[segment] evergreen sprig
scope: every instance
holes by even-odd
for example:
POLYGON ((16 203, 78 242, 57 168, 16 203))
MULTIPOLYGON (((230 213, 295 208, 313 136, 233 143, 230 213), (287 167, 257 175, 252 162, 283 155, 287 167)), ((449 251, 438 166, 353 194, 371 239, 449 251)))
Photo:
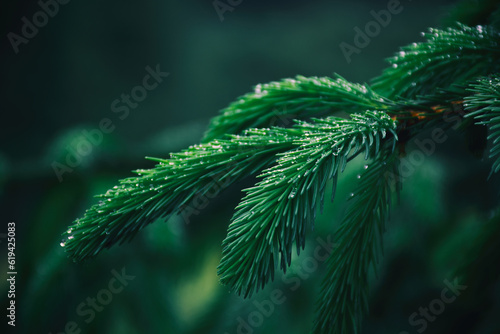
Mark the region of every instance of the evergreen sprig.
POLYGON ((66 239, 62 244, 71 257, 76 261, 95 256, 102 250, 131 239, 142 228, 160 218, 167 218, 173 214, 189 214, 189 210, 194 210, 189 204, 194 198, 203 196, 208 193, 221 190, 221 184, 225 187, 246 176, 254 174, 274 162, 276 154, 303 145, 301 138, 317 131, 324 131, 325 125, 319 120, 315 123, 302 123, 292 128, 255 129, 247 130, 244 135, 233 135, 226 139, 215 140, 209 143, 192 146, 180 153, 172 154, 170 159, 149 158, 159 163, 155 168, 136 170, 138 176, 121 180, 119 184, 98 197, 100 201, 89 209, 81 219, 77 219, 64 235, 66 239))
POLYGON ((236 292, 249 296, 273 278, 275 267, 279 264, 283 271, 290 265, 294 243, 298 254, 305 245, 306 230, 311 228, 314 222, 318 205, 322 205, 324 192, 328 180, 333 179, 335 189, 338 173, 344 171, 347 161, 364 151, 366 159, 378 154, 383 141, 387 136, 393 148, 396 142, 396 122, 383 112, 367 112, 362 115, 353 114, 349 120, 333 117, 322 120, 316 120, 316 124, 300 123, 298 127, 306 129, 296 141, 300 145, 297 149, 279 154, 280 158, 274 166, 266 170, 260 175, 262 179, 255 187, 245 190, 247 194, 238 206, 228 230, 228 235, 223 244, 223 256, 219 269, 221 282, 231 287, 236 292))
POLYGON ((204 139, 205 143, 216 138, 221 138, 228 134, 237 134, 246 129, 264 127, 286 123, 288 119, 292 118, 296 120, 325 115, 340 111, 345 112, 359 112, 365 110, 386 110, 393 106, 394 102, 376 93, 367 85, 352 83, 337 75, 335 79, 324 77, 310 77, 298 76, 294 79, 285 79, 281 81, 257 85, 252 93, 244 95, 221 111, 220 115, 213 118, 204 139))
POLYGON ((497 173, 500 169, 500 75, 495 75, 488 78, 482 78, 470 85, 469 91, 473 93, 473 94, 465 98, 465 109, 471 112, 466 115, 466 117, 474 117, 476 120, 476 124, 487 126, 489 131, 488 139, 491 144, 489 158, 496 158, 492 166, 492 173, 497 173))
POLYGON ((72 259, 81 260, 95 256, 102 250, 131 239, 139 230, 156 220, 193 210, 191 203, 198 196, 212 195, 245 176, 259 173, 260 181, 253 187, 245 190, 245 196, 237 207, 223 244, 223 256, 218 271, 222 281, 238 293, 249 296, 271 280, 278 265, 284 272, 290 263, 294 246, 298 254, 305 244, 306 231, 313 226, 317 209, 322 206, 325 187, 332 178, 334 190, 339 173, 343 171, 348 161, 362 152, 373 161, 361 177, 337 236, 337 245, 328 262, 328 273, 323 283, 314 333, 354 334, 360 331, 362 315, 367 312, 369 266, 375 267, 382 248, 382 235, 391 202, 391 179, 386 175, 397 175, 398 155, 406 141, 426 127, 438 124, 446 128, 445 115, 464 111, 479 124, 488 126, 491 145, 490 157, 495 158, 492 171, 500 171, 500 80, 498 75, 500 64, 499 32, 488 26, 469 27, 458 23, 454 28, 429 30, 426 41, 405 47, 389 61, 391 65, 371 86, 351 83, 338 76, 333 79, 301 76, 258 86, 225 109, 211 123, 202 144, 193 146, 166 159, 150 158, 158 163, 154 168, 136 171, 138 176, 125 179, 109 191, 64 233, 66 239, 62 244, 72 259), (272 126, 292 118, 291 127, 272 126), (345 112, 345 118, 333 117, 336 112, 345 112))
POLYGON ((500 42, 499 32, 488 26, 469 27, 458 23, 455 28, 440 29, 430 28, 428 32, 423 35, 427 38, 426 42, 416 43, 403 47, 394 57, 387 59, 391 65, 381 75, 373 80, 373 89, 381 94, 390 98, 401 97, 414 99, 421 95, 433 94, 436 89, 448 89, 454 86, 466 83, 480 76, 484 76, 500 71, 500 50, 498 46, 500 42))
POLYGON ((228 139, 215 140, 206 144, 195 145, 179 153, 172 154, 170 159, 149 158, 159 163, 155 168, 136 171, 138 176, 121 180, 119 184, 98 197, 100 201, 85 212, 84 216, 76 221, 64 235, 66 239, 62 244, 70 256, 76 261, 82 260, 97 255, 100 251, 118 243, 129 240, 142 228, 160 218, 167 218, 173 214, 178 214, 185 210, 194 210, 188 205, 197 196, 203 196, 210 192, 216 192, 245 176, 253 174, 272 163, 276 153, 292 148, 294 136, 283 130, 255 129, 247 132, 245 136, 233 136, 228 139))
POLYGON ((337 242, 328 262, 328 270, 322 285, 317 314, 314 326, 314 333, 360 333, 362 315, 368 311, 368 300, 369 294, 368 274, 371 264, 375 270, 379 255, 383 249, 382 242, 382 235, 385 231, 385 225, 391 204, 391 188, 400 185, 394 177, 398 172, 397 164, 398 160, 397 155, 392 148, 387 146, 378 153, 370 166, 366 165, 356 191, 351 194, 351 204, 340 227, 337 232, 337 242))

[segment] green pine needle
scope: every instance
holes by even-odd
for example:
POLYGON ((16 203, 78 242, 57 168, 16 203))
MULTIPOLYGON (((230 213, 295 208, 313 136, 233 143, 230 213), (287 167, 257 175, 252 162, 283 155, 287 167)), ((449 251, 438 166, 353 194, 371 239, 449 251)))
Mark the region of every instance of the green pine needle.
POLYGON ((386 110, 394 103, 376 93, 368 86, 352 83, 337 75, 335 79, 325 77, 319 78, 298 76, 294 79, 285 79, 281 81, 256 85, 254 92, 244 95, 221 111, 221 115, 213 118, 203 141, 206 142, 218 138, 222 138, 227 134, 237 134, 246 129, 264 127, 288 123, 290 119, 305 119, 311 117, 317 117, 339 111, 348 112, 359 112, 367 109, 376 110, 386 110))
POLYGON ((353 114, 349 120, 333 117, 322 120, 316 120, 316 124, 300 123, 297 127, 304 129, 302 137, 295 142, 301 144, 297 149, 281 154, 275 166, 264 171, 255 187, 246 190, 247 195, 238 206, 223 244, 223 256, 219 269, 221 282, 231 287, 239 294, 250 295, 274 277, 275 268, 279 263, 281 269, 285 271, 290 264, 294 243, 298 251, 305 246, 306 230, 311 228, 314 222, 318 204, 322 204, 324 191, 328 180, 333 178, 335 185, 338 173, 343 171, 347 162, 361 152, 365 152, 365 159, 377 155, 385 138, 390 141, 393 149, 397 139, 395 122, 384 112, 367 112, 362 115, 353 114))
POLYGON ((382 237, 391 202, 391 183, 395 180, 391 177, 397 174, 397 155, 391 147, 381 151, 361 176, 359 185, 350 198, 352 202, 338 231, 336 246, 328 261, 328 270, 322 285, 317 315, 314 326, 314 333, 348 333, 355 334, 360 333, 362 315, 368 311, 368 272, 371 265, 375 268, 382 248, 382 237))
POLYGON ((496 158, 492 166, 492 173, 497 173, 500 169, 500 75, 497 74, 489 78, 483 78, 470 85, 469 91, 474 94, 465 98, 465 102, 466 110, 472 111, 465 116, 468 117, 473 117, 477 120, 476 124, 487 126, 489 131, 488 139, 491 144, 489 158, 496 158))
POLYGON ((121 180, 119 184, 98 197, 102 200, 87 210, 83 218, 77 219, 64 235, 66 241, 62 243, 71 258, 77 261, 95 256, 102 250, 131 239, 142 228, 160 218, 167 218, 172 214, 189 214, 189 210, 195 210, 188 205, 194 198, 218 191, 232 183, 248 175, 254 174, 274 162, 276 153, 293 148, 293 136, 281 130, 258 129, 247 132, 245 136, 234 136, 227 139, 215 140, 207 144, 196 145, 180 153, 172 154, 170 159, 150 158, 160 163, 155 168, 135 171, 139 176, 121 180))
POLYGON ((393 57, 388 59, 392 66, 385 70, 381 76, 374 79, 372 87, 378 92, 390 98, 401 97, 414 99, 420 95, 433 94, 437 88, 447 89, 454 85, 463 84, 475 78, 500 71, 500 50, 498 46, 500 42, 499 32, 487 26, 469 27, 458 23, 456 28, 448 28, 444 30, 431 28, 425 35, 427 42, 415 43, 400 49, 402 50, 393 57))

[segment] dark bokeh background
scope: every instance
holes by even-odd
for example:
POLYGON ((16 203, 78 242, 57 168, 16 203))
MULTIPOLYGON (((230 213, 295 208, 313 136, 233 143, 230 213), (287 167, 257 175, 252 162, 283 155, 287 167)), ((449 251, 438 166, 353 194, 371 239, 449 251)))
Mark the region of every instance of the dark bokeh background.
MULTIPOLYGON (((92 196, 105 191, 133 169, 153 167, 144 156, 165 156, 199 141, 211 117, 254 85, 299 74, 309 76, 332 76, 335 72, 354 82, 367 82, 386 66, 384 59, 397 51, 397 47, 421 40, 420 32, 439 25, 455 3, 451 1, 402 1, 403 10, 348 64, 339 47, 340 42, 353 44, 354 26, 362 27, 373 18, 369 11, 386 9, 388 1, 243 1, 220 19, 211 1, 137 3, 132 1, 72 1, 59 7, 59 12, 15 53, 6 35, 10 32, 20 34, 23 16, 30 18, 41 8, 36 1, 20 1, 1 4, 1 42, 0 221, 0 287, 2 306, 7 304, 6 222, 16 221, 17 291, 17 323, 12 333, 186 333, 237 333, 239 323, 257 310, 254 301, 268 300, 273 289, 283 290, 286 300, 252 329, 254 333, 307 333, 311 326, 315 302, 324 269, 322 265, 300 281, 300 287, 293 291, 288 280, 295 278, 317 244, 316 238, 332 235, 345 207, 345 201, 363 161, 355 161, 342 178, 336 203, 327 205, 311 237, 309 250, 296 259, 290 272, 251 300, 243 300, 219 284, 216 272, 226 228, 243 188, 253 184, 249 179, 229 189, 187 224, 176 216, 166 223, 157 223, 142 231, 132 243, 117 247, 84 264, 72 264, 63 253, 60 234, 96 200, 92 196), (82 131, 96 129, 103 118, 110 118, 116 127, 60 182, 51 165, 64 162, 69 152, 81 141, 82 131), (141 84, 147 68, 158 66, 170 75, 122 120, 112 111, 111 102, 141 84), (122 271, 136 277, 88 322, 76 312, 78 305, 107 288, 114 271, 122 271), (70 332, 66 326, 72 320, 78 328, 70 332)), ((489 165, 467 152, 460 133, 450 133, 450 139, 429 156, 406 182, 400 205, 394 210, 386 238, 386 255, 380 266, 380 277, 372 280, 371 313, 364 322, 364 333, 418 333, 407 317, 440 296, 445 279, 453 280, 457 268, 478 251, 477 259, 488 251, 477 250, 485 220, 493 216, 498 194, 487 180, 489 165)), ((492 277, 482 273, 480 261, 476 273, 482 289, 471 287, 428 326, 426 333, 500 333, 495 316, 500 310, 500 289, 492 277)))

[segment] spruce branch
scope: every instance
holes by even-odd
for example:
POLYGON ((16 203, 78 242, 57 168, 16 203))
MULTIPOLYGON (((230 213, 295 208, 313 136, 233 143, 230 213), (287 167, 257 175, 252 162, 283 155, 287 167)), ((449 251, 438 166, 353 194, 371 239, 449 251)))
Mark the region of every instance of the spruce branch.
POLYGON ((236 208, 236 212, 228 229, 228 234, 223 243, 223 257, 218 268, 222 283, 228 285, 239 294, 249 296, 274 277, 274 271, 278 263, 283 271, 290 265, 294 243, 298 254, 305 245, 306 230, 313 226, 318 205, 322 206, 325 188, 328 180, 333 179, 334 189, 338 173, 344 171, 347 161, 364 151, 365 159, 377 155, 386 141, 393 149, 397 139, 396 130, 396 122, 383 112, 372 112, 368 111, 363 114, 352 114, 350 119, 332 117, 321 120, 315 120, 314 124, 302 122, 296 126, 305 131, 295 142, 301 145, 296 149, 280 154, 277 163, 263 172, 259 177, 263 179, 255 187, 245 190, 247 194, 236 208))
POLYGON ((293 148, 293 137, 287 131, 264 129, 246 131, 246 136, 233 136, 228 139, 215 140, 206 144, 196 145, 179 153, 171 154, 170 159, 150 158, 159 163, 155 168, 136 171, 138 176, 121 180, 119 184, 98 197, 102 200, 86 211, 84 216, 76 221, 63 236, 68 239, 62 244, 71 258, 76 261, 95 256, 102 250, 131 239, 142 228, 160 218, 167 218, 172 214, 180 213, 189 202, 197 196, 203 196, 209 192, 220 191, 221 185, 226 186, 248 175, 254 174, 275 161, 275 153, 293 148))
POLYGON ((288 151, 303 145, 301 138, 323 128, 322 120, 318 120, 315 124, 299 124, 292 128, 252 129, 245 131, 244 135, 232 135, 227 138, 193 146, 179 153, 172 153, 170 159, 149 158, 159 163, 155 168, 136 171, 138 176, 121 180, 119 184, 98 197, 100 201, 85 212, 84 216, 76 221, 62 236, 67 239, 62 243, 70 257, 77 261, 96 256, 99 252, 116 244, 131 240, 139 230, 159 219, 167 218, 174 214, 182 214, 188 210, 194 210, 188 205, 195 197, 219 191, 246 176, 254 174, 271 165, 276 159, 276 153, 288 151))
POLYGON ((371 166, 365 166, 366 170, 361 177, 357 190, 350 196, 351 204, 337 233, 336 247, 328 260, 328 270, 322 285, 313 332, 338 334, 347 333, 355 334, 360 332, 362 316, 368 311, 368 272, 371 264, 375 270, 379 255, 382 250, 382 237, 391 202, 391 184, 393 180, 388 175, 397 175, 397 154, 389 145, 378 153, 371 166))
POLYGON ((491 144, 489 158, 497 158, 493 163, 491 173, 497 173, 500 169, 500 75, 494 75, 488 78, 482 78, 470 85, 469 91, 473 93, 473 94, 465 98, 465 109, 471 112, 466 115, 466 117, 473 117, 478 125, 483 125, 488 127, 489 135, 487 137, 491 144))
POLYGON ((320 116, 340 111, 345 112, 360 112, 367 109, 374 110, 388 110, 394 103, 376 93, 368 86, 349 82, 337 74, 335 79, 324 77, 310 77, 298 76, 294 79, 285 79, 281 81, 257 85, 254 91, 243 96, 221 111, 220 115, 213 118, 203 141, 207 142, 216 138, 221 138, 226 134, 237 134, 246 129, 273 126, 277 119, 285 120, 292 118, 297 120, 320 116))
MULTIPOLYGON (((277 266, 285 272, 290 264, 294 247, 298 253, 304 248, 307 230, 313 227, 318 207, 322 210, 324 192, 328 182, 333 179, 333 199, 338 176, 350 160, 361 153, 373 162, 365 169, 337 235, 338 243, 329 260, 327 277, 323 281, 314 333, 360 333, 361 317, 368 309, 368 273, 371 266, 375 267, 382 248, 382 237, 391 202, 391 186, 397 173, 398 153, 395 149, 396 142, 403 150, 405 142, 425 128, 437 124, 451 126, 445 117, 451 113, 463 114, 464 108, 477 124, 488 126, 491 145, 490 158, 495 158, 491 173, 500 171, 500 76, 492 74, 500 71, 500 57, 498 25, 469 27, 459 23, 454 28, 428 30, 425 42, 404 46, 395 57, 389 59, 391 65, 371 86, 351 83, 340 77, 298 77, 256 86, 254 92, 245 95, 231 104, 213 119, 202 143, 191 147, 166 159, 150 158, 158 163, 154 168, 136 171, 137 176, 121 180, 118 185, 98 197, 101 201, 94 205, 63 234, 66 240, 62 243, 70 257, 77 261, 92 257, 115 244, 130 240, 141 229, 156 220, 187 212, 196 197, 215 193, 246 176, 259 173, 260 180, 254 187, 244 190, 245 195, 236 209, 223 244, 223 255, 218 271, 221 281, 239 294, 250 296, 273 278, 277 266), (292 127, 272 127, 278 120, 293 120, 292 127), (347 113, 346 118, 332 117, 337 112, 347 113)), ((500 22, 498 9, 489 22, 500 22)))
POLYGON ((437 89, 448 89, 453 85, 466 84, 469 80, 500 71, 500 51, 498 45, 500 38, 499 32, 488 26, 469 27, 458 23, 457 27, 444 30, 431 28, 423 35, 427 38, 427 42, 415 43, 401 48, 400 52, 388 60, 391 65, 378 77, 373 80, 373 89, 381 94, 390 98, 400 97, 414 99, 421 95, 431 94, 437 89))

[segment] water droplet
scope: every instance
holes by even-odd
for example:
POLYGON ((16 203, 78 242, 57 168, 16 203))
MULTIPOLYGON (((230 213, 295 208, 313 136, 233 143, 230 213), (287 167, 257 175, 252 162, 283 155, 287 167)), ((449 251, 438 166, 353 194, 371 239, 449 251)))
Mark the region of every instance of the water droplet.
POLYGON ((368 169, 369 165, 365 164, 364 167, 364 169, 368 169))
POLYGON ((392 64, 393 69, 394 68, 397 68, 399 66, 396 64, 392 64))
POLYGON ((357 179, 361 179, 361 175, 359 173, 357 176, 357 179))
POLYGON ((69 235, 68 240, 70 240, 74 239, 74 236, 70 236, 69 235))
POLYGON ((66 243, 66 241, 67 240, 63 239, 60 244, 61 247, 65 247, 66 243))

